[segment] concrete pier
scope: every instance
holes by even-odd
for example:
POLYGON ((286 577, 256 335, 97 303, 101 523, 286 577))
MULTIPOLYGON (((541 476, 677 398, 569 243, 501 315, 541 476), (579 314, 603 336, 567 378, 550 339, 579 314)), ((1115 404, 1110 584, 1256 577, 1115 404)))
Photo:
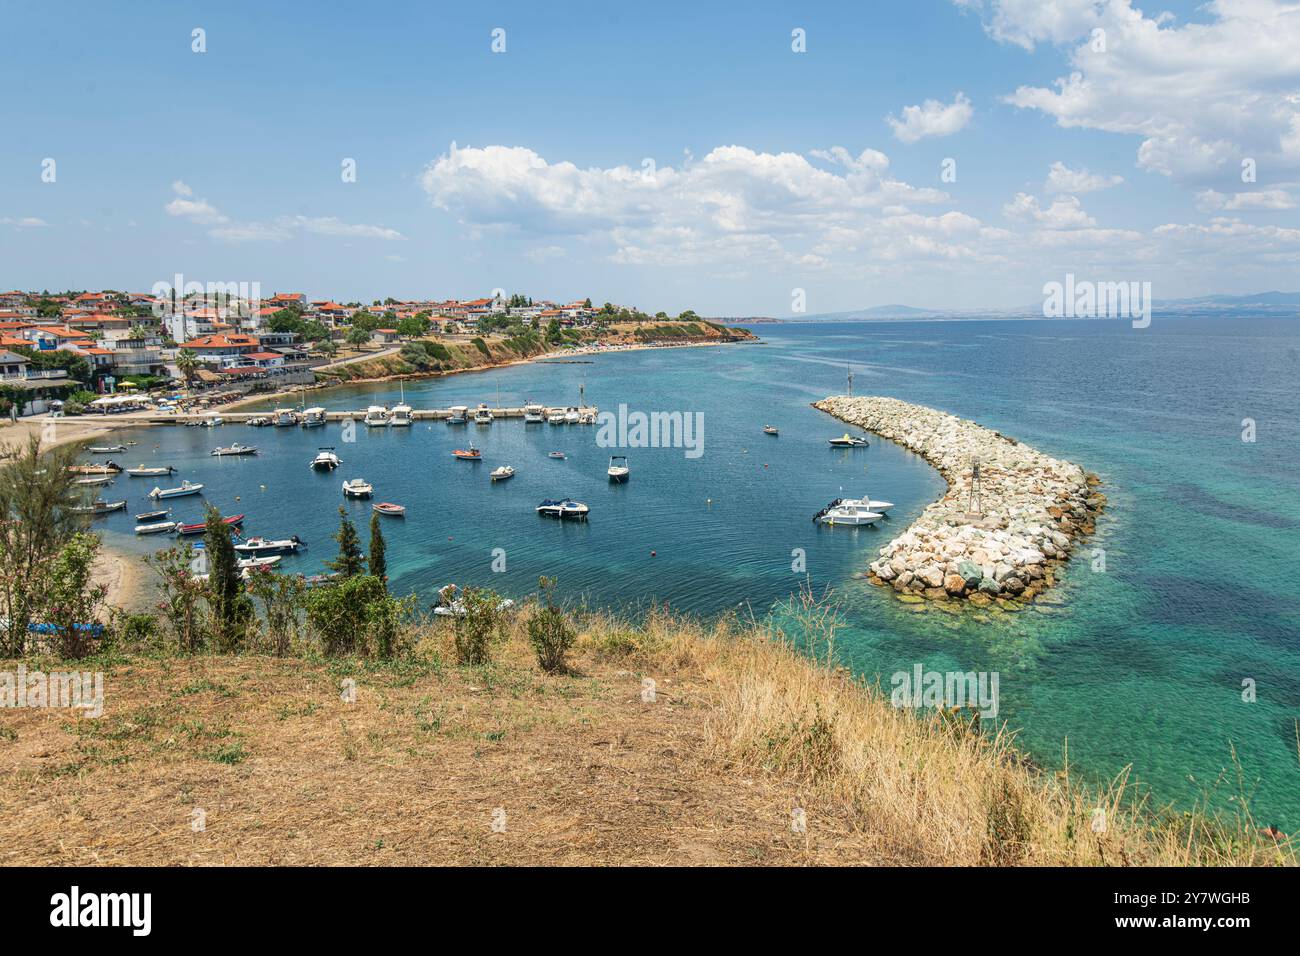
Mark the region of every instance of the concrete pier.
MULTIPOLYGON (((141 416, 134 420, 139 423, 166 425, 184 425, 190 423, 201 423, 215 416, 222 418, 223 422, 230 424, 241 424, 255 418, 273 417, 275 410, 226 412, 214 410, 179 414, 164 414, 141 416)), ((435 409, 412 409, 412 420, 447 420, 451 415, 451 408, 435 409)), ((358 410, 326 411, 327 422, 341 422, 351 419, 360 422, 366 416, 366 408, 358 410)), ((525 413, 524 407, 501 407, 488 409, 495 419, 521 419, 525 413)), ((563 413, 574 406, 545 406, 543 414, 563 413)), ((580 415, 590 415, 594 417, 598 412, 598 406, 577 406, 580 415)), ((471 423, 476 408, 470 407, 468 413, 471 423)), ((294 412, 300 415, 304 409, 293 407, 294 412)))

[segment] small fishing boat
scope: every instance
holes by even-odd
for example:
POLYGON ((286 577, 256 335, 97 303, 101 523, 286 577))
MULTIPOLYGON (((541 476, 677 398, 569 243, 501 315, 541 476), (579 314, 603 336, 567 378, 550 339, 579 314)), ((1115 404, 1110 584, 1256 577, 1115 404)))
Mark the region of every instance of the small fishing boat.
POLYGON ((356 478, 349 480, 345 480, 342 485, 342 490, 345 497, 362 499, 371 497, 373 492, 373 486, 361 478, 356 478))
POLYGON ((230 446, 224 447, 218 447, 211 452, 211 456, 221 457, 244 456, 257 455, 257 448, 254 446, 245 446, 239 443, 235 443, 230 446))
POLYGON ((86 449, 89 454, 107 454, 120 453, 126 451, 126 446, 122 445, 108 445, 104 446, 91 446, 86 449))
MULTIPOLYGON (((206 530, 206 522, 188 523, 181 523, 177 522, 176 529, 178 534, 184 536, 203 535, 206 530)), ((228 526, 237 527, 241 526, 245 517, 244 513, 223 518, 222 523, 228 526)))
POLYGON ((165 520, 136 525, 134 529, 135 534, 140 535, 146 535, 172 532, 177 528, 177 522, 165 520))
POLYGON ((471 443, 469 449, 456 449, 452 451, 453 456, 461 460, 474 461, 480 461, 482 457, 480 451, 471 443))
POLYGON ((490 477, 493 482, 508 479, 514 476, 515 472, 514 468, 508 465, 502 465, 490 472, 490 477))
POLYGON ((273 422, 271 418, 264 416, 255 416, 255 417, 248 419, 245 424, 254 427, 265 427, 272 426, 273 422))
POLYGON ((565 411, 564 420, 566 424, 576 424, 580 422, 581 416, 578 408, 571 406, 565 411))
POLYGON ((530 402, 524 406, 524 420, 525 424, 530 424, 543 423, 545 420, 545 411, 544 406, 530 402))
POLYGON ((115 502, 95 501, 87 505, 74 506, 68 509, 75 513, 85 514, 102 515, 117 511, 126 509, 127 503, 125 499, 115 502))
POLYGON ((122 472, 123 468, 110 459, 102 464, 86 465, 77 465, 69 466, 69 472, 76 474, 87 475, 97 475, 114 474, 122 472))
POLYGON ((779 436, 779 430, 777 427, 769 425, 764 425, 762 430, 765 434, 773 436, 779 436))
POLYGON ((274 411, 272 419, 272 424, 276 427, 287 427, 296 426, 298 422, 298 418, 296 412, 291 408, 279 408, 274 411))
POLYGON ((462 425, 467 423, 468 419, 468 406, 451 406, 449 416, 446 422, 450 425, 462 425))
POLYGON ((586 504, 572 499, 546 499, 538 505, 535 509, 538 514, 550 517, 573 520, 585 520, 590 510, 586 504))
POLYGON ((304 547, 305 543, 300 540, 296 534, 287 539, 272 540, 261 537, 254 537, 234 546, 234 550, 240 554, 251 556, 270 554, 289 554, 296 553, 304 547))
POLYGON ((336 468, 341 464, 341 460, 334 451, 333 446, 320 448, 317 455, 310 464, 310 467, 315 470, 332 470, 336 468))
POLYGON ((486 404, 481 403, 476 410, 474 414, 474 420, 475 424, 484 425, 489 425, 494 421, 494 417, 491 411, 486 404))
POLYGON ((170 509, 163 509, 137 514, 134 516, 136 521, 143 523, 154 523, 162 520, 168 517, 171 513, 170 509))
POLYGON ((557 460, 565 460, 566 456, 564 452, 558 451, 553 451, 548 454, 549 458, 557 460))
POLYGON ((115 475, 101 475, 97 476, 91 476, 79 478, 74 481, 74 484, 81 486, 97 486, 112 483, 115 479, 115 475))
POLYGON ((172 498, 200 494, 204 486, 200 483, 191 483, 185 479, 180 486, 169 489, 163 489, 157 486, 149 493, 149 497, 156 499, 172 498))
POLYGON ((126 473, 131 477, 164 477, 173 473, 177 470, 171 466, 160 466, 156 467, 140 465, 135 468, 126 469, 126 473))
POLYGON ((374 405, 369 406, 362 422, 369 427, 386 427, 389 423, 389 412, 384 406, 374 405))
POLYGON ((282 556, 278 555, 267 555, 265 556, 254 556, 237 560, 237 566, 242 570, 246 570, 262 568, 273 566, 282 560, 282 556))
POLYGON ((300 423, 302 427, 307 428, 321 427, 325 425, 327 421, 327 416, 326 409, 322 407, 313 407, 305 410, 300 423))
POLYGON ((867 439, 845 433, 842 437, 838 438, 829 439, 828 442, 831 447, 866 447, 869 443, 867 439))
POLYGON ((621 483, 627 480, 630 474, 626 456, 611 456, 607 473, 609 480, 615 483, 621 483))
POLYGON ((402 505, 389 502, 379 502, 372 505, 373 511, 382 515, 397 517, 404 517, 406 511, 406 507, 402 505))

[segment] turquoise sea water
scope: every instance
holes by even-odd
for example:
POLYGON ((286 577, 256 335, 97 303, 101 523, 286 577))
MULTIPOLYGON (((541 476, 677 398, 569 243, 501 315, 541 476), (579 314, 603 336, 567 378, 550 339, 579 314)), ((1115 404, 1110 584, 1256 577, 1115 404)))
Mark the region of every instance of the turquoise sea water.
MULTIPOLYGON (((1300 322, 1265 318, 1157 318, 1147 330, 1107 321, 995 321, 760 325, 764 344, 607 354, 583 364, 538 364, 407 384, 406 399, 417 408, 467 404, 577 403, 579 384, 600 408, 703 413, 704 454, 689 459, 682 449, 600 449, 596 427, 533 425, 511 420, 484 427, 421 423, 408 430, 357 430, 355 443, 343 444, 339 424, 322 429, 154 429, 133 434, 142 443, 117 459, 176 464, 224 513, 247 512, 249 534, 301 535, 312 547, 283 568, 312 572, 332 556, 339 504, 365 523, 369 503, 343 503, 341 480, 361 475, 375 484, 377 498, 407 504, 408 518, 384 523, 394 588, 426 595, 445 582, 484 584, 516 597, 534 591, 538 574, 556 575, 566 596, 634 610, 655 601, 704 615, 736 609, 762 617, 806 580, 817 590, 833 587, 847 621, 837 645, 847 664, 885 684, 896 670, 998 671, 1002 718, 1039 762, 1059 767, 1066 743, 1073 771, 1109 777, 1129 763, 1160 801, 1191 802, 1227 770, 1219 801, 1239 792, 1233 750, 1257 816, 1290 831, 1300 827, 1300 767, 1295 728, 1300 708, 1300 322), (843 390, 851 366, 856 394, 887 394, 973 419, 1100 474, 1111 504, 1090 546, 1106 550, 1104 573, 1076 558, 1058 591, 1061 603, 980 621, 910 608, 857 577, 879 547, 944 490, 943 480, 923 460, 881 439, 862 450, 830 451, 825 440, 845 429, 808 403, 843 390), (898 503, 887 525, 872 529, 822 529, 809 520, 832 497, 866 493, 898 503), (533 506, 548 496, 575 496, 593 508, 586 524, 560 523, 536 517, 533 506), (318 445, 336 445, 345 465, 331 477, 308 470, 318 445), (630 483, 611 487, 604 476, 609 454, 623 450, 630 456, 630 483), (263 448, 256 459, 211 459, 210 448, 237 440, 263 448), (449 451, 472 439, 485 453, 481 465, 455 461, 449 451), (492 486, 486 473, 501 462, 516 466, 517 478, 492 486), (1244 418, 1255 419, 1257 440, 1242 442, 1244 418), (1246 679, 1255 681, 1257 701, 1241 700, 1246 679), (779 439, 761 434, 765 422, 781 427, 779 439), (567 462, 545 457, 552 448, 567 452, 567 462), (807 574, 792 570, 799 548, 807 574), (506 571, 492 571, 504 551, 506 571)), ((397 387, 384 384, 312 393, 312 403, 353 409, 397 401, 397 387)), ((116 515, 98 522, 115 544, 144 552, 160 542, 132 537, 130 516, 116 515)), ((114 488, 142 512, 152 480, 123 478, 114 488)), ((193 498, 176 503, 177 514, 197 521, 202 506, 193 498)))

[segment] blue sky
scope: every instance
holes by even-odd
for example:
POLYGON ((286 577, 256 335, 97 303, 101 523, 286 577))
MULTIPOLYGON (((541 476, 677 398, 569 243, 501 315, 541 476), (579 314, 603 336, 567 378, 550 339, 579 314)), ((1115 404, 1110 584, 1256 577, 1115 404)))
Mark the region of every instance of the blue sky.
POLYGON ((1071 273, 1101 281, 1151 280, 1156 297, 1300 288, 1300 8, 1280 0, 1167 3, 1147 14, 1126 0, 917 0, 908 3, 546 4, 169 3, 9 3, 3 15, 10 43, 0 67, 7 146, 0 156, 0 286, 147 289, 179 272, 196 281, 261 281, 264 291, 305 291, 314 298, 476 296, 497 289, 723 315, 789 315, 798 288, 812 313, 897 302, 936 307, 1014 306, 1039 300, 1043 283, 1071 273), (1241 158, 1256 160, 1255 182, 1241 182, 1241 158), (193 29, 206 31, 206 53, 191 52, 193 29), (356 182, 341 181, 343 159, 356 159, 356 182), (791 51, 793 29, 806 31, 806 53, 791 51), (41 182, 43 159, 56 160, 56 181, 41 182), (491 52, 493 29, 505 29, 505 53, 491 52), (940 178, 944 159, 955 160, 956 181, 940 178), (1095 29, 1105 30, 1106 50, 1092 50, 1095 29))

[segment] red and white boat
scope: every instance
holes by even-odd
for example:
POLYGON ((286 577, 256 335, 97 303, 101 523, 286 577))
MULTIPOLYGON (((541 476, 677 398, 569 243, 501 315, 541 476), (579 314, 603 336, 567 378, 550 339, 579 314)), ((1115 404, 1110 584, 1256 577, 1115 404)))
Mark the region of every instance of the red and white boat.
MULTIPOLYGON (((205 534, 206 528, 206 522, 201 522, 190 524, 179 524, 177 527, 177 533, 184 536, 205 534)), ((246 515, 240 514, 221 519, 223 524, 233 527, 241 526, 245 516, 246 515)))
POLYGON ((456 449, 452 451, 453 456, 461 460, 474 461, 479 461, 482 459, 481 452, 471 443, 469 449, 456 449))
POLYGON ((404 517, 406 509, 403 505, 387 502, 379 502, 372 505, 372 510, 380 514, 399 517, 404 517))

